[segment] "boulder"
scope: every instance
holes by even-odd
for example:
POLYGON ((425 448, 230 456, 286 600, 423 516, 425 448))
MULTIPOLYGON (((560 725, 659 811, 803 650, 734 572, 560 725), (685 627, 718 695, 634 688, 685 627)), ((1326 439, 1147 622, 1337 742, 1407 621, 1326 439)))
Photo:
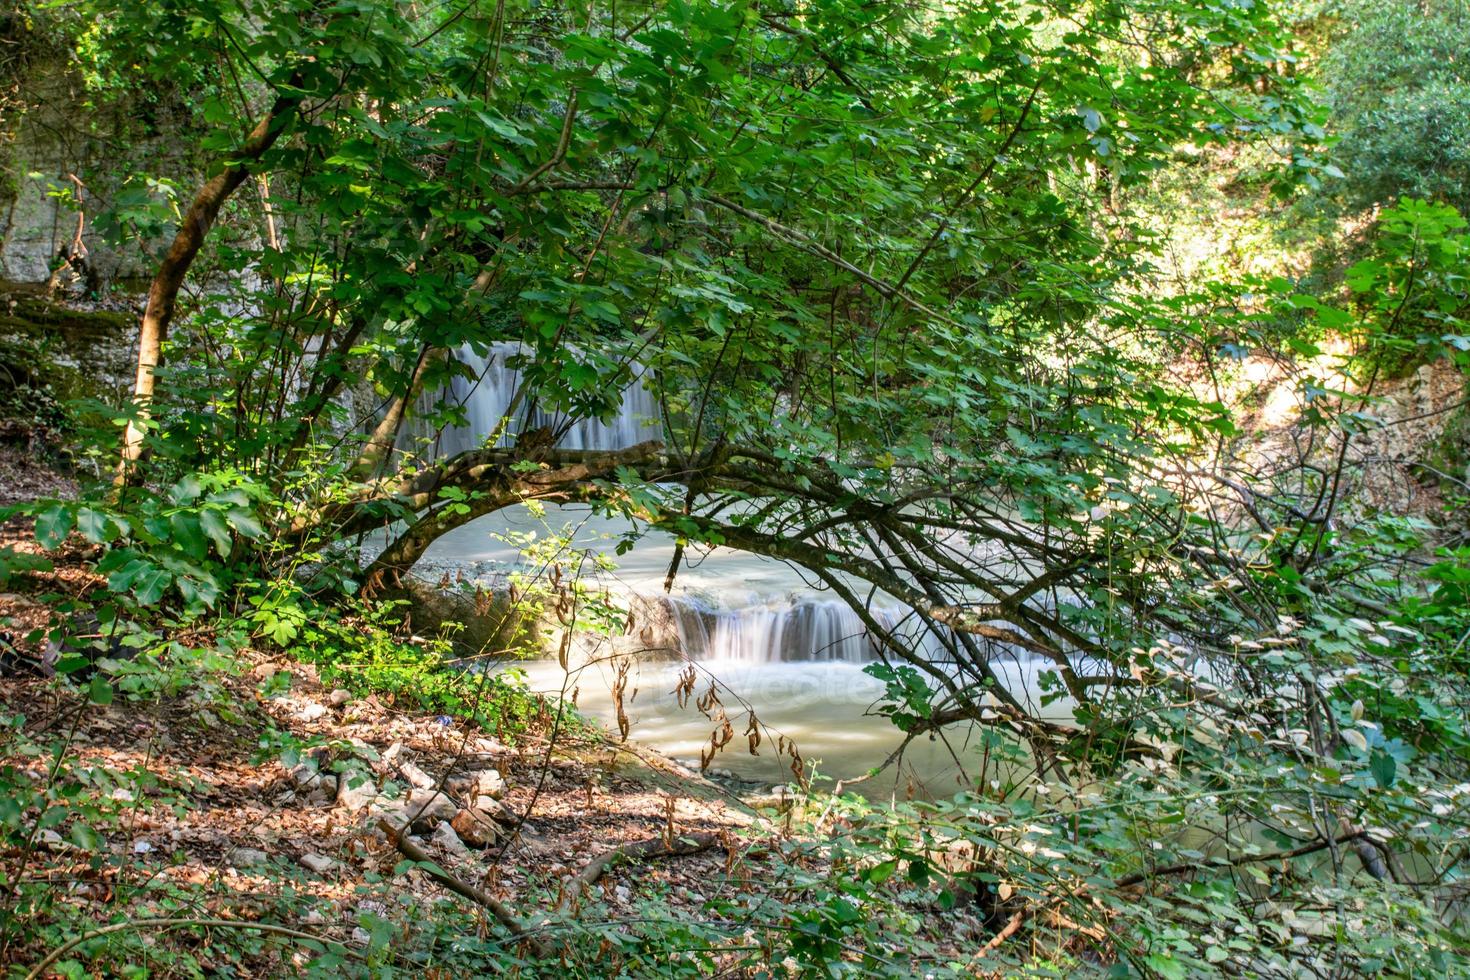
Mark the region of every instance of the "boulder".
POLYGON ((459 808, 449 797, 431 790, 414 790, 406 801, 391 804, 380 811, 379 815, 400 831, 411 822, 411 829, 420 832, 429 832, 440 822, 450 820, 459 812, 459 808))

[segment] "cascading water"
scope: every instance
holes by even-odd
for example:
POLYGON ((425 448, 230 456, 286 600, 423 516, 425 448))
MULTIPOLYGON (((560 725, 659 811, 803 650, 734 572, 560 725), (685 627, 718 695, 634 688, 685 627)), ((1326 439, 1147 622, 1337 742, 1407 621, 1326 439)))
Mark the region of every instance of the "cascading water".
MULTIPOLYGON (((681 653, 691 660, 754 663, 823 661, 860 664, 879 659, 881 648, 861 617, 845 601, 817 594, 762 601, 753 596, 738 604, 720 605, 689 596, 669 596, 664 599, 677 630, 681 653)), ((873 609, 869 614, 886 630, 927 651, 937 652, 938 638, 913 626, 911 613, 901 607, 873 609)))
POLYGON ((488 436, 502 430, 500 445, 510 445, 516 433, 546 427, 556 431, 566 430, 557 444, 564 449, 607 450, 626 448, 639 442, 658 437, 660 416, 656 399, 642 382, 641 371, 635 369, 635 381, 623 390, 619 411, 607 422, 594 418, 580 418, 570 422, 564 412, 550 411, 540 404, 528 413, 525 400, 517 408, 518 415, 502 425, 523 384, 522 372, 510 363, 524 350, 517 343, 496 343, 482 356, 466 345, 458 350, 455 356, 471 370, 474 379, 455 377, 448 395, 464 408, 468 424, 444 429, 435 439, 435 456, 447 456, 479 447, 488 436))

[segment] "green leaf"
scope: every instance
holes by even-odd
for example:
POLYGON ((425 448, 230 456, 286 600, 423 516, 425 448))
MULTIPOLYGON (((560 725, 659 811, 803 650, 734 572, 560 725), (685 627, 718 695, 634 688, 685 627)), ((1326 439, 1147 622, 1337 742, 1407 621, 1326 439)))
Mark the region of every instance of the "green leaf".
POLYGON ((892 876, 896 871, 898 864, 896 858, 879 863, 868 870, 866 876, 869 883, 874 884, 880 884, 892 876))
POLYGON ((264 529, 258 520, 250 511, 237 507, 228 511, 227 518, 230 525, 244 537, 251 539, 258 539, 264 537, 264 529))
POLYGON ((200 512, 199 517, 199 524, 201 529, 214 545, 216 551, 221 558, 226 558, 230 551, 232 543, 230 528, 225 518, 218 510, 207 509, 200 512))
POLYGON ((1374 752, 1370 758, 1369 768, 1374 779, 1380 788, 1386 789, 1391 787, 1395 781, 1397 764, 1394 757, 1384 752, 1374 752))
POLYGON ((157 567, 149 567, 138 575, 133 585, 133 592, 139 603, 145 606, 156 604, 162 597, 173 577, 168 571, 157 567))
POLYGON ((73 514, 70 508, 58 503, 36 515, 34 533, 39 544, 47 550, 53 550, 61 545, 72 527, 73 521, 73 514))
POLYGON ((100 674, 93 677, 88 689, 89 700, 98 705, 109 705, 115 696, 111 686, 100 674))
POLYGON ((87 507, 77 509, 76 516, 76 529, 91 542, 99 544, 105 543, 115 536, 112 530, 112 523, 104 512, 87 507))

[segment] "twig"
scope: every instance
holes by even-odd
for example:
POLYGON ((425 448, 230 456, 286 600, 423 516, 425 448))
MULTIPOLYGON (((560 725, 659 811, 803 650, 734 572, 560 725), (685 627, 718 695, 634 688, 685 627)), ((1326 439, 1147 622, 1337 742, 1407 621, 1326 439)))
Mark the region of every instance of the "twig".
POLYGON ((1013 914, 1002 929, 985 944, 972 959, 972 963, 984 957, 998 948, 1019 930, 1026 917, 1026 910, 1022 909, 1013 914))

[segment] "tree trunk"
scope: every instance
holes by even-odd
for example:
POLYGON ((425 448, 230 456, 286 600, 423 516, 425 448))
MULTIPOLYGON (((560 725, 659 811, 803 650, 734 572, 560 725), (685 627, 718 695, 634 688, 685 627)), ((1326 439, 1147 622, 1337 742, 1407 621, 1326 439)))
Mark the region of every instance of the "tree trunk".
POLYGON ((287 93, 278 96, 268 113, 259 121, 230 164, 198 189, 152 282, 139 331, 139 352, 134 394, 135 416, 127 426, 116 483, 121 486, 137 480, 136 466, 144 456, 144 439, 156 382, 156 371, 180 290, 188 272, 227 198, 247 179, 250 164, 255 162, 272 146, 299 105, 302 96, 297 92, 301 79, 298 72, 287 82, 287 93))

